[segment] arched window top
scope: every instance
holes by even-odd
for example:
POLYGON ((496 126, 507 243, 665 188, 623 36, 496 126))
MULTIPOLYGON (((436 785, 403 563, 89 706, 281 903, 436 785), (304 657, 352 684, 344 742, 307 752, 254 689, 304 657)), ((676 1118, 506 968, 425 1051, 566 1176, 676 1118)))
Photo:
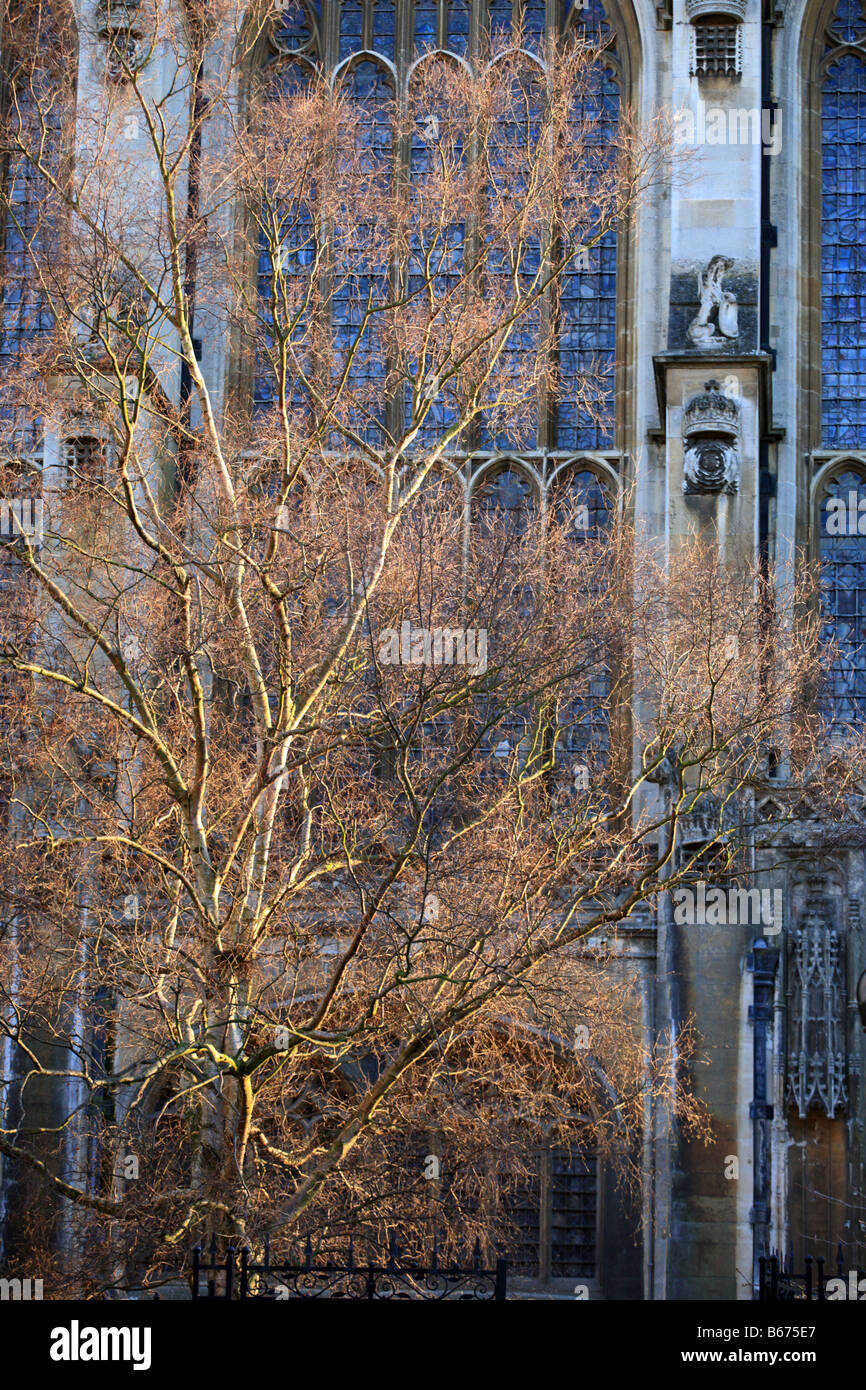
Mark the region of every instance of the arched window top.
POLYGON ((578 463, 560 470, 555 476, 550 486, 549 500, 552 513, 565 523, 576 539, 587 538, 600 535, 608 528, 614 514, 615 502, 608 487, 595 469, 589 468, 578 463))
POLYGON ((866 25, 862 13, 860 0, 840 0, 829 23, 825 42, 826 48, 832 48, 841 43, 849 44, 862 42, 866 37, 866 25))
POLYGON ((309 53, 318 52, 321 21, 321 0, 284 0, 284 4, 279 14, 279 18, 272 28, 270 37, 273 47, 280 53, 309 53))
MULTIPOLYGON (((269 62, 295 54, 305 54, 331 72, 360 52, 377 53, 394 65, 402 83, 417 56, 436 50, 447 51, 468 61, 483 57, 489 41, 498 51, 519 26, 525 48, 541 57, 548 24, 547 0, 283 0, 268 29, 269 62)), ((587 0, 585 7, 573 0, 561 0, 555 26, 559 34, 574 33, 604 46, 614 68, 617 64, 615 30, 605 10, 604 0, 587 0)))
POLYGON ((525 531, 537 506, 537 493, 532 481, 523 470, 511 462, 497 464, 483 471, 476 480, 471 495, 473 520, 484 529, 485 525, 494 526, 497 522, 515 535, 520 535, 525 531))

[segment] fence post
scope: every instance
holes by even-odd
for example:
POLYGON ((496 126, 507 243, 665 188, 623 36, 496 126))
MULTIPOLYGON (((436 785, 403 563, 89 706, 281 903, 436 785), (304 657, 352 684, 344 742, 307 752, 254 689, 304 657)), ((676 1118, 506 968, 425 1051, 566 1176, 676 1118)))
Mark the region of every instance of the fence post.
POLYGON ((199 1296, 199 1283, 200 1263, 201 1249, 200 1245, 196 1245, 193 1250, 192 1257, 191 1294, 193 1300, 198 1300, 199 1296))
POLYGON ((247 1298, 249 1286, 248 1281, 248 1270, 250 1254, 249 1247, 245 1246, 241 1252, 241 1266, 239 1292, 239 1297, 243 1300, 247 1298))
POLYGON ((234 1269, 234 1259, 235 1251, 233 1245, 228 1245, 225 1267, 225 1297, 228 1301, 232 1298, 234 1269))
POLYGON ((495 1284, 494 1297, 494 1301, 506 1301, 507 1273, 507 1259, 500 1257, 496 1262, 495 1284))

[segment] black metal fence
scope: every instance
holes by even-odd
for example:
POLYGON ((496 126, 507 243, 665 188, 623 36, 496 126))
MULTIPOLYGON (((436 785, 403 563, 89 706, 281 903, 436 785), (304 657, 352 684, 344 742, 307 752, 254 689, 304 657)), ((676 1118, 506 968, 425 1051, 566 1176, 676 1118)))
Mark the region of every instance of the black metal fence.
POLYGON ((758 1300, 771 1302, 797 1300, 812 1301, 825 1301, 830 1295, 834 1298, 858 1298, 858 1287, 865 1274, 862 1269, 846 1268, 841 1243, 837 1252, 834 1271, 832 1261, 829 1271, 824 1267, 828 1264, 824 1257, 805 1256, 802 1274, 795 1272, 792 1251, 784 1258, 775 1253, 759 1259, 759 1277, 758 1300), (840 1279, 844 1282, 844 1294, 836 1284, 828 1291, 829 1281, 840 1279))
POLYGON ((301 1261, 272 1262, 269 1241, 265 1241, 260 1261, 247 1246, 238 1250, 229 1245, 224 1259, 219 1259, 215 1238, 205 1255, 199 1245, 192 1252, 191 1290, 193 1299, 259 1299, 288 1300, 318 1298, 368 1299, 438 1299, 502 1301, 506 1300, 507 1260, 499 1258, 492 1269, 484 1267, 478 1240, 468 1265, 441 1264, 435 1242, 427 1265, 402 1260, 393 1240, 384 1263, 356 1263, 351 1241, 344 1261, 315 1262, 309 1238, 301 1261))

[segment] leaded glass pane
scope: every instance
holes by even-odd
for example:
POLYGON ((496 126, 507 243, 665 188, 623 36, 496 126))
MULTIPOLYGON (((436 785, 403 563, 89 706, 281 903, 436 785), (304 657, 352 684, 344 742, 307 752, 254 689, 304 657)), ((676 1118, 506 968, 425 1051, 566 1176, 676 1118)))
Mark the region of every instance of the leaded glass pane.
POLYGON ((314 41, 313 13, 319 20, 320 14, 320 4, 311 2, 308 6, 303 0, 286 0, 280 11, 280 18, 273 31, 273 42, 282 51, 291 52, 301 50, 310 46, 314 41))
POLYGON ((341 61, 362 49, 363 20, 363 7, 359 0, 342 0, 340 10, 340 29, 339 54, 341 61))
POLYGON ((422 52, 436 48, 438 44, 438 0, 415 0, 414 15, 414 36, 417 49, 422 52))
MULTIPOLYGON (((0 312, 0 363, 6 368, 18 365, 25 350, 39 346, 52 330, 53 319, 39 273, 50 269, 52 245, 58 230, 47 181, 29 160, 12 150, 6 155, 4 177, 8 206, 2 229, 2 308, 0 312)), ((39 34, 27 33, 39 60, 26 53, 19 55, 27 66, 16 84, 16 106, 12 130, 20 123, 24 144, 31 147, 38 142, 42 147, 42 157, 50 169, 58 171, 61 158, 62 79, 58 64, 64 52, 59 30, 47 5, 38 10, 39 34)), ((22 19, 13 17, 11 33, 21 28, 22 19)), ((8 54, 11 65, 15 65, 16 55, 8 54)))
POLYGON ((395 11, 395 5, 392 0, 375 0, 373 7, 372 38, 375 51, 394 61, 395 27, 396 18, 395 11))
MULTIPOLYGON (((615 227, 609 227, 596 243, 579 252, 563 276, 560 285, 559 401, 557 415, 557 447, 563 449, 604 449, 613 447, 614 399, 614 371, 616 336, 616 275, 617 243, 615 227)), ((581 138, 586 138, 585 122, 591 122, 591 142, 602 148, 614 138, 619 114, 619 94, 612 70, 600 64, 596 70, 594 86, 573 115, 581 130, 581 138)), ((594 240, 592 227, 588 227, 588 241, 594 240)))
POLYGON ((866 60, 849 54, 833 64, 824 83, 822 118, 822 443, 829 448, 866 448, 866 60))
MULTIPOLYGON (((449 448, 479 448, 501 451, 550 445, 567 450, 613 448, 613 376, 616 317, 616 233, 612 228, 567 271, 556 295, 555 317, 541 304, 522 315, 500 360, 482 418, 469 435, 449 442, 449 448), (549 351, 555 354, 562 399, 545 407, 545 419, 538 421, 539 381, 551 379, 549 351), (559 336, 544 346, 545 362, 539 360, 542 322, 549 322, 559 336)), ((397 5, 379 0, 338 0, 336 52, 318 52, 327 30, 320 0, 289 0, 275 21, 271 44, 277 56, 303 50, 312 60, 345 61, 362 50, 365 40, 391 61, 396 61, 397 5)), ((453 52, 468 57, 473 13, 471 0, 415 0, 408 16, 415 43, 408 59, 442 44, 453 52)), ((540 52, 546 27, 546 0, 486 0, 478 15, 478 34, 482 34, 485 19, 500 42, 520 21, 527 46, 540 52)), ((361 276, 357 253, 354 286, 338 286, 334 301, 334 335, 338 361, 355 350, 363 290, 387 284, 380 266, 361 276)), ((370 115, 363 128, 376 156, 394 156, 390 127, 372 114, 375 107, 393 114, 393 91, 381 103, 373 87, 391 82, 371 63, 357 66, 351 81, 358 93, 365 82, 370 115)), ((601 64, 580 116, 601 122, 595 138, 602 147, 615 132, 619 111, 619 92, 612 67, 601 64)), ((612 50, 613 37, 600 0, 577 5, 563 2, 559 27, 599 38, 612 50)), ((436 395, 415 445, 428 449, 455 418, 456 389, 446 385, 436 395)), ((372 400, 374 380, 384 383, 387 371, 398 364, 376 359, 372 330, 365 330, 353 368, 353 383, 367 382, 363 393, 372 400)), ((438 269, 441 286, 458 282, 462 267, 461 227, 448 228, 438 269)), ((507 306, 511 273, 510 248, 504 245, 484 266, 494 297, 507 306)), ((540 245, 524 246, 518 271, 524 292, 539 268, 540 245)), ((423 178, 420 140, 415 138, 410 149, 410 175, 423 178)), ((259 409, 270 403, 270 389, 260 373, 255 383, 255 404, 259 409)), ((527 88, 540 113, 545 83, 527 78, 527 88)), ((305 266, 288 239, 282 253, 302 277, 305 266)), ((260 284, 264 290, 269 277, 269 260, 260 261, 260 284)), ((385 398, 375 408, 384 424, 385 398)))
MULTIPOLYGON (((344 399, 338 404, 337 415, 369 443, 380 445, 384 439, 386 358, 383 343, 381 307, 389 301, 389 269, 386 251, 372 227, 365 242, 365 228, 353 228, 350 237, 343 236, 339 227, 334 234, 334 291, 332 299, 332 338, 335 380, 347 375, 344 399)), ((353 67, 346 81, 357 108, 363 113, 358 130, 365 170, 373 177, 389 178, 393 157, 393 91, 387 71, 367 59, 353 67)))
POLYGON ((461 55, 465 54, 468 47, 470 23, 470 9, 467 0, 448 0, 448 47, 451 51, 461 55))

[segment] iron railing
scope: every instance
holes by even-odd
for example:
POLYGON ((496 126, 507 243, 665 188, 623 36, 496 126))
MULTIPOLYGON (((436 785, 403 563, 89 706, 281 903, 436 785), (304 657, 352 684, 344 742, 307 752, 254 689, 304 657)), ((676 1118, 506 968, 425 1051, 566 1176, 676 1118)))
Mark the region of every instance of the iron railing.
MULTIPOLYGON (((863 1269, 846 1268, 841 1243, 838 1248, 834 1272, 831 1265, 829 1273, 825 1268, 827 1262, 824 1257, 805 1256, 802 1274, 794 1271, 793 1251, 784 1258, 775 1253, 759 1258, 759 1278, 757 1294, 758 1301, 825 1301, 828 1297, 827 1285, 832 1278, 844 1280, 845 1298, 850 1298, 852 1287, 857 1298, 857 1288, 864 1275, 863 1269)), ((831 1292, 837 1297, 836 1286, 831 1292)))
POLYGON ((238 1299, 263 1298, 281 1300, 320 1298, 364 1299, 469 1300, 506 1301, 507 1261, 498 1257, 493 1268, 484 1268, 479 1241, 467 1265, 440 1263, 435 1241, 428 1264, 402 1260, 396 1244, 392 1239, 385 1262, 356 1263, 351 1241, 345 1259, 316 1263, 309 1238, 300 1261, 273 1261, 269 1241, 265 1240, 260 1260, 249 1247, 228 1246, 224 1259, 220 1259, 215 1237, 206 1253, 198 1245, 192 1252, 191 1292, 193 1299, 238 1299))

